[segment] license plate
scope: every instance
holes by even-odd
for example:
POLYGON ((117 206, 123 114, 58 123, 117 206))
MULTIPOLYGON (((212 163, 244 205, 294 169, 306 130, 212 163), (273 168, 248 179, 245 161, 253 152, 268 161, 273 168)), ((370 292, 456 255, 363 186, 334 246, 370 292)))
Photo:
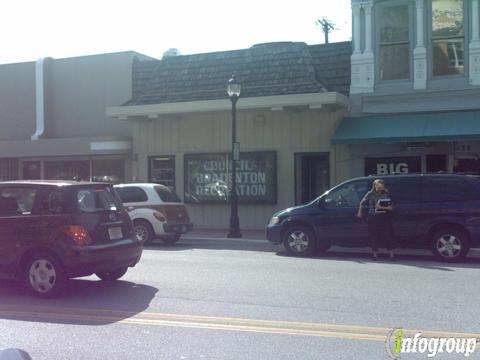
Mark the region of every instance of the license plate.
POLYGON ((114 228, 109 228, 108 231, 110 239, 111 240, 115 240, 123 238, 122 230, 121 227, 112 227, 114 228))

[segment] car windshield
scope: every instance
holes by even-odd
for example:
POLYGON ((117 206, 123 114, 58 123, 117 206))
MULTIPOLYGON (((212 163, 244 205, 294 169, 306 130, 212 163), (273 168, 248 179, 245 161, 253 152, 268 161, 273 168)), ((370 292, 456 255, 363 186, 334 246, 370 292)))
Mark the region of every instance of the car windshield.
POLYGON ((163 202, 181 202, 181 201, 177 194, 169 189, 158 186, 156 186, 155 189, 157 193, 160 197, 163 202))
POLYGON ((79 208, 83 212, 93 212, 107 210, 114 210, 112 211, 120 210, 122 207, 121 201, 119 200, 117 195, 108 187, 91 187, 87 188, 83 188, 78 190, 76 196, 79 208))

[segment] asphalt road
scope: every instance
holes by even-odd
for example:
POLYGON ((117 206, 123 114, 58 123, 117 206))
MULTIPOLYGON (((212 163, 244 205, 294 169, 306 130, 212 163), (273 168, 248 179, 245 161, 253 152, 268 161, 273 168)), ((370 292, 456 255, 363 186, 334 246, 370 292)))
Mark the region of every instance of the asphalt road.
MULTIPOLYGON (((31 299, 14 283, 0 282, 0 348, 22 348, 35 359, 300 359, 389 359, 384 341, 392 328, 401 328, 412 337, 418 330, 431 337, 480 337, 480 289, 479 282, 480 258, 472 258, 461 264, 436 263, 431 256, 401 255, 394 264, 387 260, 371 261, 368 255, 357 252, 332 252, 323 257, 297 258, 286 256, 280 248, 262 242, 223 240, 201 241, 185 240, 172 247, 155 245, 145 250, 141 262, 120 281, 105 284, 92 277, 70 281, 64 297, 52 300, 31 299)), ((426 354, 402 354, 402 359, 427 359, 426 354)), ((442 353, 434 359, 466 358, 462 355, 442 353)), ((480 358, 480 340, 477 349, 469 358, 480 358)))

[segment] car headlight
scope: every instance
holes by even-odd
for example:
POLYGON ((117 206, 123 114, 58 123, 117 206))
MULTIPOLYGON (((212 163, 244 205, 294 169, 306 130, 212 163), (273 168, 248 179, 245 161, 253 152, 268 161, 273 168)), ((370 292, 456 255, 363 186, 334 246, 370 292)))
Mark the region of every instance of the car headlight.
POLYGON ((275 225, 279 223, 280 223, 280 218, 276 216, 275 216, 271 218, 269 224, 270 225, 275 225))

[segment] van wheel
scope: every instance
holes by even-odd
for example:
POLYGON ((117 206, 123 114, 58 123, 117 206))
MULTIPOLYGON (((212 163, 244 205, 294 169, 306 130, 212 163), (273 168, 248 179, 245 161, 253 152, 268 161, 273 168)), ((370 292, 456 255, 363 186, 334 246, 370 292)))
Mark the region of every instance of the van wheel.
POLYGON ((164 244, 169 245, 173 245, 177 242, 179 241, 181 235, 180 234, 176 234, 174 235, 164 236, 160 239, 162 240, 164 244))
POLYGON ((102 280, 105 281, 112 281, 120 279, 126 273, 128 269, 127 267, 122 267, 124 268, 120 268, 108 271, 97 272, 96 275, 98 277, 102 280))
POLYGON ((288 254, 299 256, 304 256, 311 255, 316 249, 316 240, 313 231, 309 227, 302 225, 294 225, 287 230, 284 235, 283 243, 286 250, 288 254))
POLYGON ((452 228, 445 228, 433 233, 432 250, 436 258, 442 261, 453 262, 463 260, 466 256, 469 250, 469 242, 466 234, 462 231, 452 228))
POLYGON ((135 234, 140 241, 147 245, 151 244, 153 242, 154 234, 153 228, 149 222, 145 220, 135 220, 134 223, 134 230, 135 234))
POLYGON ((43 253, 38 253, 29 258, 24 269, 24 282, 28 292, 35 296, 43 298, 49 298, 57 296, 62 292, 66 282, 66 277, 65 272, 59 260, 51 254, 42 252, 43 253))

